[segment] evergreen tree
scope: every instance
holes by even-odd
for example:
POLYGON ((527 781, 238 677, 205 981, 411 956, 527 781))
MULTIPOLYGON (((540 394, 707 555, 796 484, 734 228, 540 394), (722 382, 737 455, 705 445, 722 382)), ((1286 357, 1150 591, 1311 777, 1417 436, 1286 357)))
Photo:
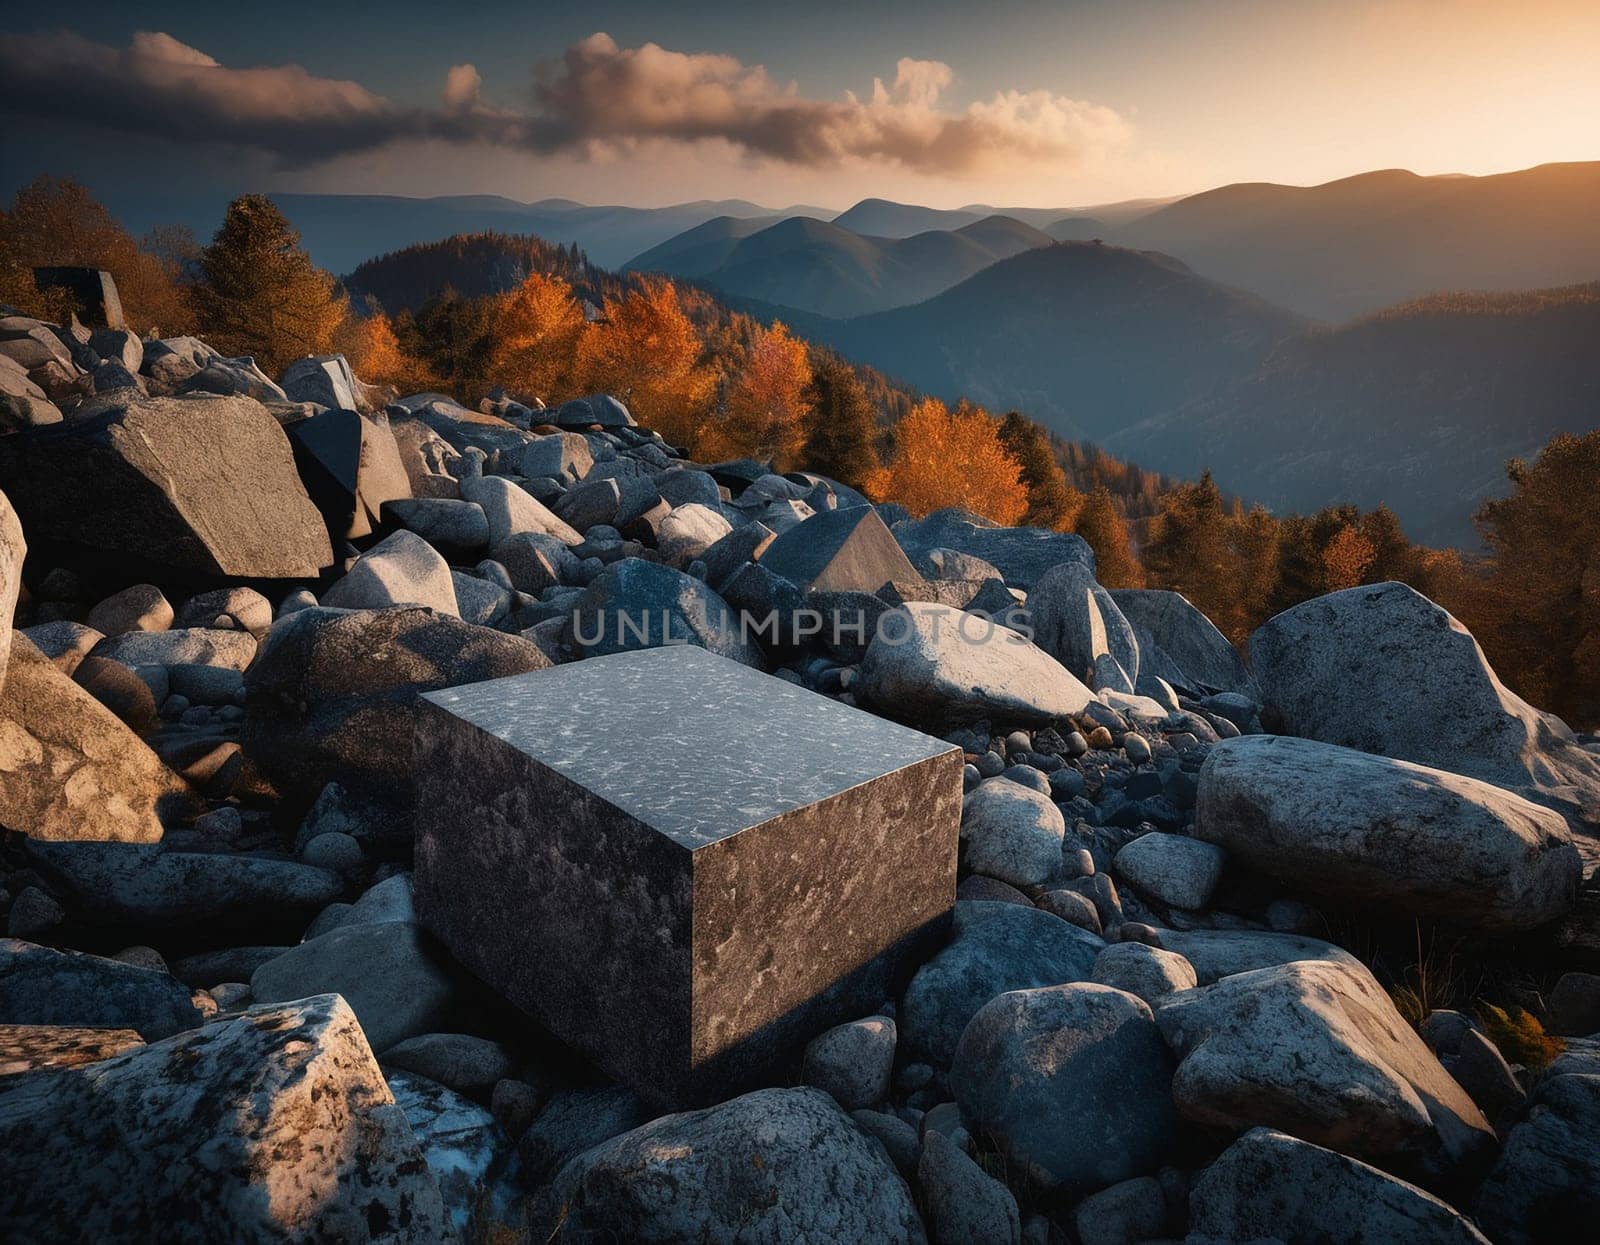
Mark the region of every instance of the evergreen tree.
POLYGON ((1145 586, 1145 573, 1131 542, 1128 528, 1109 490, 1101 483, 1085 499, 1077 519, 1076 531, 1093 549, 1096 559, 1098 581, 1107 588, 1133 588, 1145 586))
POLYGON ((1223 614, 1234 588, 1228 526, 1230 516, 1226 513, 1220 491, 1207 470, 1199 481, 1177 487, 1166 494, 1144 557, 1154 583, 1181 593, 1210 618, 1223 614))
POLYGON ((1028 508, 1022 520, 1023 524, 1059 531, 1071 530, 1083 505, 1083 497, 1070 484, 1051 450, 1048 438, 1040 427, 1015 410, 1004 415, 999 427, 999 436, 1006 449, 1021 466, 1022 479, 1028 494, 1028 508))
POLYGON ((232 201, 214 241, 199 255, 200 280, 193 297, 202 332, 211 344, 226 354, 252 356, 263 370, 274 376, 297 357, 328 352, 346 313, 345 299, 336 293, 332 276, 314 266, 288 221, 268 197, 252 193, 232 201))
POLYGON ((881 466, 877 449, 878 428, 875 413, 865 388, 852 367, 834 356, 815 361, 812 378, 812 410, 801 464, 804 469, 828 476, 854 488, 861 489, 871 474, 881 466))

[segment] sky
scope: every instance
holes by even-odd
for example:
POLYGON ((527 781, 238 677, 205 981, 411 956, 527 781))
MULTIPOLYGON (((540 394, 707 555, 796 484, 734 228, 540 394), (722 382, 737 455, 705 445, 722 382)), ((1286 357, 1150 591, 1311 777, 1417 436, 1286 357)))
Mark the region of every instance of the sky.
POLYGON ((712 197, 841 208, 869 195, 933 205, 1072 207, 1191 192, 1242 180, 1313 184, 1373 169, 1482 174, 1600 156, 1600 0, 1273 0, 1124 0, 1120 3, 913 3, 698 4, 382 3, 77 3, 29 6, 9 13, 0 61, 0 186, 6 193, 41 172, 76 175, 115 207, 264 190, 426 195, 479 193, 647 206, 712 197))

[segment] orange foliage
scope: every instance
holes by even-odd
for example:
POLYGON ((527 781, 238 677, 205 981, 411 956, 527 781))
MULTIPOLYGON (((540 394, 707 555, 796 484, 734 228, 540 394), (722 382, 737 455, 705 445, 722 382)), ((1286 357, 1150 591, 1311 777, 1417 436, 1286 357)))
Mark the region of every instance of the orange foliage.
POLYGON ((918 517, 944 507, 962 507, 1004 525, 1016 524, 1027 511, 1028 497, 1017 461, 1008 454, 1001 443, 996 422, 978 408, 965 408, 952 412, 938 399, 928 398, 916 403, 894 428, 894 451, 886 466, 870 474, 865 490, 875 501, 897 501, 918 517))
POLYGON ((392 321, 386 314, 380 312, 353 322, 348 326, 343 344, 345 354, 356 376, 368 384, 394 387, 402 392, 416 392, 434 388, 438 380, 430 375, 425 364, 404 351, 395 333, 392 321))
POLYGON ((584 329, 584 316, 569 284, 561 278, 532 273, 518 288, 495 297, 490 320, 491 347, 487 370, 490 377, 520 398, 536 397, 549 403, 571 396, 579 342, 584 329))
POLYGON ((805 343, 793 337, 780 321, 768 328, 756 324, 734 380, 727 393, 723 417, 706 424, 695 448, 698 455, 708 459, 750 457, 771 460, 779 471, 791 470, 797 465, 804 443, 804 421, 811 408, 806 396, 813 376, 805 343))
POLYGON ((1321 553, 1329 591, 1336 591, 1360 585, 1366 572, 1376 558, 1376 550, 1371 541, 1353 526, 1344 526, 1334 536, 1321 553))
POLYGON ((701 337, 686 315, 672 283, 660 280, 647 280, 620 298, 606 298, 601 322, 589 325, 578 342, 577 372, 584 390, 610 393, 622 398, 639 421, 674 445, 693 445, 717 384, 715 372, 701 363, 701 337))

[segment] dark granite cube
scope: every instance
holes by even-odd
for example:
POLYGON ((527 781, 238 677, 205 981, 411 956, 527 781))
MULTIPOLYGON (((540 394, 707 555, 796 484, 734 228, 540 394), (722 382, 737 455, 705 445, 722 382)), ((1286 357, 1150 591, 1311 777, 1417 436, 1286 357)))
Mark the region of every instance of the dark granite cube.
POLYGON ((938 938, 954 902, 963 754, 955 747, 693 647, 669 647, 605 657, 425 695, 416 735, 417 819, 415 890, 418 915, 466 967, 615 1076, 659 1104, 676 1107, 727 1095, 736 1087, 781 1075, 799 1044, 830 1024, 870 1013, 892 991, 897 971, 938 938))

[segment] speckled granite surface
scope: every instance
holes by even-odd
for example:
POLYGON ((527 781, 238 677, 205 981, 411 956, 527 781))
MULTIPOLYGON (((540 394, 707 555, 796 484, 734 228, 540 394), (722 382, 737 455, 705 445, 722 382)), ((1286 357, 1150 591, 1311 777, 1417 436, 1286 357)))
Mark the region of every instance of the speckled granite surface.
POLYGON ((429 693, 426 699, 523 752, 682 845, 696 848, 902 767, 952 750, 952 745, 687 645, 589 659, 539 672, 429 693))
POLYGON ((890 992, 897 972, 939 934, 953 904, 961 795, 961 751, 698 649, 674 648, 604 658, 428 695, 418 718, 416 892, 418 916, 474 974, 623 1082, 668 1109, 726 1096, 738 1086, 787 1078, 798 1046, 828 1025, 871 1013, 890 992))

